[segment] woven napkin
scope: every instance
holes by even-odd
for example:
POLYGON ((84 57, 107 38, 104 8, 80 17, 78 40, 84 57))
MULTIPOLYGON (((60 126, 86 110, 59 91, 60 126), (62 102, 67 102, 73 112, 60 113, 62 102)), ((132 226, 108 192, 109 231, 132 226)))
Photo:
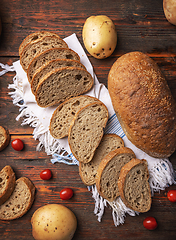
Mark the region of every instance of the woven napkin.
MULTIPOLYGON (((12 66, 0 64, 3 69, 0 73, 0 76, 9 71, 15 71, 16 75, 13 79, 13 84, 9 84, 9 89, 13 89, 14 91, 9 93, 13 99, 13 103, 19 107, 20 114, 16 118, 17 122, 21 118, 23 119, 22 126, 27 124, 34 128, 33 135, 34 138, 40 140, 36 150, 40 150, 43 148, 48 155, 52 155, 51 163, 55 164, 57 162, 64 163, 70 165, 79 165, 79 163, 72 154, 69 147, 67 138, 57 140, 52 137, 49 132, 49 125, 52 114, 56 107, 41 108, 36 103, 35 98, 31 91, 27 76, 20 65, 20 61, 15 61, 12 66)), ((111 101, 108 90, 103 84, 100 84, 93 70, 93 68, 88 58, 76 36, 76 34, 72 34, 72 35, 64 39, 71 49, 78 53, 81 62, 91 74, 94 80, 94 87, 86 94, 98 98, 107 106, 109 114, 109 119, 104 133, 114 133, 123 138, 126 147, 131 148, 139 159, 147 159, 150 177, 149 179, 152 195, 157 191, 163 190, 168 186, 176 183, 174 177, 176 176, 172 165, 168 159, 159 159, 151 157, 136 147, 129 141, 125 135, 115 114, 111 101)), ((95 202, 94 214, 95 213, 99 222, 101 221, 105 207, 111 206, 112 211, 112 215, 115 226, 117 226, 124 223, 126 214, 134 216, 138 213, 126 207, 119 196, 114 202, 110 202, 102 198, 98 193, 95 185, 87 188, 92 192, 92 196, 95 202)))

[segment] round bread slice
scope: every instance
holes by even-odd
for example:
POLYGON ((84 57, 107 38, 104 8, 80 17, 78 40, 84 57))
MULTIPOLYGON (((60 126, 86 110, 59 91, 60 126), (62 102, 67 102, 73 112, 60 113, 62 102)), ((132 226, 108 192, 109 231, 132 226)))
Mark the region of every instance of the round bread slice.
POLYGON ((76 52, 71 49, 67 48, 51 48, 53 49, 49 49, 39 54, 35 57, 33 59, 29 65, 27 72, 28 81, 31 83, 32 79, 34 75, 37 70, 48 62, 52 60, 59 59, 68 59, 80 61, 80 57, 79 56, 76 52))
POLYGON ((143 159, 144 160, 140 160, 135 158, 129 162, 122 167, 119 178, 118 185, 120 196, 125 205, 131 209, 138 212, 146 212, 150 210, 152 201, 151 198, 151 192, 149 182, 148 183, 149 175, 147 161, 143 159))
POLYGON ((69 129, 71 122, 73 119, 76 113, 83 107, 93 102, 97 102, 100 101, 96 98, 86 95, 82 95, 80 96, 71 98, 68 100, 59 105, 53 113, 50 121, 50 125, 49 127, 50 133, 54 138, 59 139, 68 136, 69 129))
POLYGON ((85 69, 86 69, 84 65, 79 61, 68 59, 54 59, 56 60, 52 60, 48 62, 47 62, 37 70, 33 76, 31 83, 31 89, 33 94, 35 95, 35 94, 38 84, 47 73, 55 69, 57 69, 61 67, 79 67, 85 69))
POLYGON ((104 133, 104 129, 107 123, 108 119, 108 110, 106 106, 101 102, 96 102, 98 103, 92 103, 80 109, 76 114, 72 121, 69 129, 68 142, 72 153, 79 162, 83 162, 86 163, 91 161, 94 155, 96 149, 100 143, 104 133))
POLYGON ((19 50, 19 56, 20 56, 24 48, 28 43, 32 43, 42 38, 42 37, 49 36, 54 36, 59 37, 56 33, 47 31, 39 31, 35 32, 29 35, 24 39, 20 45, 19 50))
POLYGON ((37 104, 41 107, 47 107, 52 106, 58 104, 60 104, 70 98, 78 96, 87 92, 92 88, 94 82, 92 77, 90 73, 86 70, 81 68, 75 67, 62 67, 64 68, 59 68, 52 71, 47 74, 40 82, 37 87, 35 96, 37 104))
POLYGON ((79 174, 84 184, 89 186, 95 184, 96 182, 96 177, 98 169, 100 163, 107 154, 113 150, 123 147, 124 147, 124 143, 123 139, 119 136, 115 134, 105 134, 102 139, 97 149, 96 150, 92 160, 90 162, 86 163, 79 163, 79 174))
POLYGON ((10 168, 12 167, 8 165, 4 167, 0 172, 0 205, 2 205, 11 195, 15 187, 16 183, 16 179, 15 174, 12 168, 10 168))
POLYGON ((8 131, 8 130, 1 126, 0 127, 0 151, 1 151, 7 147, 10 141, 10 135, 8 131))
POLYGON ((57 48, 55 47, 62 48, 67 48, 68 46, 64 40, 63 40, 58 36, 46 36, 44 37, 31 43, 29 43, 24 47, 20 57, 20 63, 23 69, 27 72, 28 67, 33 58, 39 54, 40 53, 52 48, 57 48))
POLYGON ((121 147, 121 148, 113 150, 107 155, 105 157, 101 162, 99 166, 97 171, 96 182, 96 186, 98 191, 101 196, 111 202, 113 201, 119 196, 118 181, 120 173, 122 167, 133 158, 135 158, 135 156, 134 152, 130 149, 126 147, 121 147))
POLYGON ((12 194, 8 200, 3 204, 0 207, 0 220, 11 220, 16 219, 23 216, 31 207, 34 200, 35 192, 35 187, 33 183, 27 178, 26 177, 22 177, 17 180, 16 181, 16 185, 14 190, 12 194))

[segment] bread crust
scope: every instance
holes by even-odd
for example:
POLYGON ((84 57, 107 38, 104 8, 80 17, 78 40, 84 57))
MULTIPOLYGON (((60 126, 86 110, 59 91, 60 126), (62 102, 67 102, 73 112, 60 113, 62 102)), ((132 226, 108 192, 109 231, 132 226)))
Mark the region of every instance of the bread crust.
POLYGON ((113 106, 119 121, 127 137, 132 143, 152 157, 161 158, 169 157, 176 149, 176 104, 166 81, 157 64, 153 60, 143 53, 139 52, 132 52, 124 55, 117 59, 110 71, 108 77, 108 88, 111 98, 113 106))
POLYGON ((4 139, 0 144, 0 151, 1 151, 7 147, 10 141, 10 135, 8 130, 1 126, 0 127, 0 133, 3 137, 4 139))

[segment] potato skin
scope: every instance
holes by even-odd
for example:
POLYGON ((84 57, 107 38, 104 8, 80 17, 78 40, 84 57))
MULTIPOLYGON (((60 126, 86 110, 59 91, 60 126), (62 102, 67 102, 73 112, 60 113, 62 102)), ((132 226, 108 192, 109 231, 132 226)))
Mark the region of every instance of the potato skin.
POLYGON ((174 0, 163 0, 163 5, 164 13, 166 18, 171 24, 176 25, 176 1, 174 0))
POLYGON ((48 204, 37 209, 34 213, 31 219, 32 229, 32 234, 35 240, 70 240, 72 239, 77 227, 77 221, 76 217, 72 211, 66 207, 60 204, 48 204))
POLYGON ((114 24, 110 18, 104 15, 99 15, 95 16, 92 16, 86 19, 85 23, 83 27, 82 35, 84 44, 88 52, 94 57, 98 59, 103 59, 108 57, 114 52, 117 42, 117 35, 114 24))

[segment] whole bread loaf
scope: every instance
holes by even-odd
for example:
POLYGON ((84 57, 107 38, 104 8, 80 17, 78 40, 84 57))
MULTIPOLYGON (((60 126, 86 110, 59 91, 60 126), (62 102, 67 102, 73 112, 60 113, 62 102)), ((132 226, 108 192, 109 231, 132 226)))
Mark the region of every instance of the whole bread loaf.
POLYGON ((149 57, 143 53, 139 52, 132 52, 124 55, 117 59, 110 71, 108 77, 108 88, 114 109, 122 127, 128 139, 135 145, 151 156, 159 158, 169 157, 176 149, 176 104, 170 90, 164 77, 156 63, 149 57))
POLYGON ((0 151, 1 151, 7 147, 10 141, 10 135, 8 130, 1 126, 0 127, 0 151))
POLYGON ((49 72, 55 69, 62 67, 78 67, 86 69, 85 66, 78 61, 69 59, 56 59, 48 62, 42 66, 37 70, 33 76, 31 83, 31 89, 33 93, 34 94, 35 94, 38 84, 43 77, 49 72))
POLYGON ((49 127, 50 133, 54 138, 59 139, 68 136, 69 129, 71 122, 78 111, 83 107, 93 102, 97 102, 100 101, 96 98, 86 95, 82 95, 80 96, 71 98, 68 100, 59 105, 53 113, 50 121, 50 125, 49 127))
POLYGON ((78 96, 89 91, 92 87, 94 82, 92 77, 90 73, 86 70, 82 68, 74 67, 62 67, 64 68, 59 68, 52 71, 47 74, 39 83, 36 90, 36 94, 35 95, 37 104, 41 107, 45 107, 52 106, 58 104, 59 104, 72 97, 78 96))
POLYGON ((120 196, 125 205, 131 209, 138 212, 146 212, 150 210, 152 201, 151 198, 151 193, 150 186, 148 181, 149 175, 147 161, 143 159, 144 160, 140 160, 135 158, 129 162, 122 167, 119 178, 118 185, 120 196))
POLYGON ((35 187, 33 183, 29 179, 25 177, 20 177, 22 178, 17 179, 15 188, 12 194, 6 202, 0 206, 0 220, 11 220, 16 219, 23 216, 30 208, 31 207, 34 200, 35 194, 35 187))
POLYGON ((120 147, 122 148, 115 149, 105 156, 99 165, 97 172, 96 179, 96 186, 98 191, 101 196, 111 202, 115 200, 120 194, 119 195, 118 182, 121 169, 121 168, 133 158, 135 158, 135 156, 134 152, 130 149, 126 147, 120 147))
POLYGON ((55 47, 62 48, 66 48, 68 47, 65 41, 63 40, 58 36, 46 36, 34 42, 30 42, 24 47, 22 52, 20 56, 20 63, 23 69, 27 72, 28 67, 32 59, 40 53, 52 48, 57 48, 55 47))
POLYGON ((52 48, 54 49, 49 49, 39 54, 35 57, 34 57, 29 65, 27 72, 27 76, 30 83, 31 83, 33 76, 37 70, 49 61, 56 59, 68 59, 80 61, 80 57, 79 56, 76 52, 71 49, 67 48, 52 48))
POLYGON ((15 174, 12 168, 10 168, 12 167, 8 165, 4 167, 0 172, 0 205, 1 205, 6 201, 7 201, 10 196, 12 193, 15 187, 16 183, 16 179, 15 174))
POLYGON ((71 151, 74 156, 79 162, 83 162, 86 163, 91 161, 94 155, 95 151, 98 146, 99 145, 104 133, 104 129, 108 120, 108 110, 105 105, 101 102, 100 101, 98 102, 89 104, 82 108, 77 112, 70 125, 68 137, 68 141, 71 151))
POLYGON ((104 135, 97 149, 96 150, 92 160, 90 162, 86 163, 79 163, 79 174, 84 184, 89 186, 94 184, 96 183, 96 179, 98 168, 101 162, 106 155, 113 150, 123 147, 124 147, 124 143, 123 139, 119 136, 115 134, 104 134, 104 135))

